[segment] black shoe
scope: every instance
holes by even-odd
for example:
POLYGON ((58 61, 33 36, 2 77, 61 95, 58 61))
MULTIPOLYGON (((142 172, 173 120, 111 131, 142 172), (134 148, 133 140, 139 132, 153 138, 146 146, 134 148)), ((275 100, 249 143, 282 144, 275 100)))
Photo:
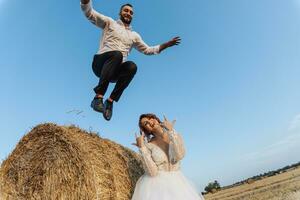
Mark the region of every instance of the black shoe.
POLYGON ((112 115, 113 106, 113 102, 111 102, 107 100, 106 100, 104 104, 104 106, 103 117, 108 121, 111 119, 112 115))
POLYGON ((103 113, 104 109, 103 98, 94 98, 92 102, 91 101, 91 106, 95 111, 103 113))

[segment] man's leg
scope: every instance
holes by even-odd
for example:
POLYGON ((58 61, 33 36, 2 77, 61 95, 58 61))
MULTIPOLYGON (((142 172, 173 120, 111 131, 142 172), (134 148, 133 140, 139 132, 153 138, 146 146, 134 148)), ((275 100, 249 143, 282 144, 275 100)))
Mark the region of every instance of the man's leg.
POLYGON ((137 71, 137 67, 135 63, 131 61, 128 61, 121 64, 119 73, 115 87, 110 96, 110 98, 117 102, 120 98, 123 92, 127 87, 133 78, 137 71))
POLYGON ((120 67, 122 63, 123 56, 121 52, 117 51, 111 51, 99 55, 99 59, 94 59, 93 66, 93 70, 96 75, 100 78, 98 85, 94 88, 95 93, 103 96, 105 93, 108 87, 110 81, 113 77, 115 73, 120 67))
POLYGON ((99 112, 103 112, 104 107, 103 102, 103 97, 108 87, 110 81, 113 77, 115 71, 118 69, 122 62, 123 57, 121 52, 117 51, 110 51, 112 52, 107 52, 99 55, 95 55, 94 58, 92 66, 94 72, 96 76, 100 78, 99 83, 94 89, 94 90, 96 94, 94 99, 91 104, 94 110, 99 112))
POLYGON ((117 81, 113 91, 112 92, 109 99, 106 100, 104 104, 105 104, 105 108, 103 114, 103 115, 106 120, 110 120, 112 116, 113 102, 114 101, 118 101, 120 97, 125 89, 129 84, 133 78, 136 73, 137 69, 137 68, 136 64, 131 61, 127 61, 127 62, 122 63, 118 71, 117 70, 115 76, 117 79, 117 81))

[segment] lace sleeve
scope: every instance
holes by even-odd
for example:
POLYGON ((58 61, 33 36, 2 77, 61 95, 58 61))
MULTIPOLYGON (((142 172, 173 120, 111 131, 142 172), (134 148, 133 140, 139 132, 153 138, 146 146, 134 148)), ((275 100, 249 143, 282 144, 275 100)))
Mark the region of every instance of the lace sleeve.
POLYGON ((169 148, 169 154, 170 162, 173 164, 177 163, 179 161, 183 158, 185 154, 185 150, 183 140, 180 134, 176 133, 175 130, 170 130, 172 131, 167 131, 167 132, 169 136, 170 141, 169 148))
POLYGON ((147 174, 151 176, 156 176, 158 172, 158 168, 154 161, 153 161, 150 150, 144 145, 145 146, 142 146, 139 150, 141 154, 143 166, 144 166, 144 169, 147 174))

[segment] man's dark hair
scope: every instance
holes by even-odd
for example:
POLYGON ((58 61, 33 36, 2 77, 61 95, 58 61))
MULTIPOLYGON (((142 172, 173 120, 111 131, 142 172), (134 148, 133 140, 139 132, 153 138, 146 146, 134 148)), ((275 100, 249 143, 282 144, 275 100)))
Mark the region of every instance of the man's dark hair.
POLYGON ((129 3, 122 5, 120 9, 120 13, 125 6, 128 6, 132 8, 134 7, 130 4, 129 3))

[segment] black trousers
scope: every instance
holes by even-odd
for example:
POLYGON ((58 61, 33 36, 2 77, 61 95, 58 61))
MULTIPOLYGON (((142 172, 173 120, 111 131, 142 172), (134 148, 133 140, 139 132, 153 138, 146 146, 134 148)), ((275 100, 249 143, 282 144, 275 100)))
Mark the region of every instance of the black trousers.
POLYGON ((107 90, 109 83, 111 82, 116 84, 110 96, 114 101, 118 101, 120 97, 125 89, 129 84, 133 78, 137 71, 137 67, 135 63, 131 61, 127 61, 122 64, 123 54, 119 51, 109 51, 111 52, 106 52, 102 54, 96 54, 93 59, 92 68, 96 76, 100 78, 98 85, 94 89, 95 93, 98 94, 104 95, 107 90))

